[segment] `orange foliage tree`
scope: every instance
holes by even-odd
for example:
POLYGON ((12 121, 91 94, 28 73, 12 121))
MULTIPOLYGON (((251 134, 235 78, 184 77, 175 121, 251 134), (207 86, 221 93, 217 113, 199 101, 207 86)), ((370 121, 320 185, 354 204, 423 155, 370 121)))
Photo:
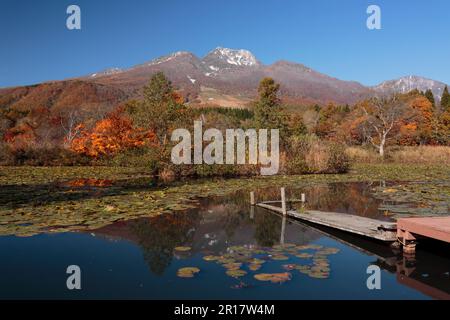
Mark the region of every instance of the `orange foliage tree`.
POLYGON ((439 142, 436 138, 436 131, 439 130, 438 116, 436 113, 432 103, 423 95, 420 95, 412 98, 409 102, 411 109, 415 116, 408 121, 403 121, 400 126, 398 142, 401 145, 430 144, 438 144, 439 142))
POLYGON ((75 152, 93 157, 108 156, 128 149, 140 147, 149 144, 155 144, 155 135, 150 131, 146 131, 134 127, 132 121, 124 112, 124 107, 119 107, 105 118, 97 122, 91 130, 85 130, 82 123, 78 126, 82 131, 81 135, 73 140, 71 144, 71 149, 75 152))
POLYGON ((28 148, 36 143, 36 135, 33 127, 27 122, 23 122, 10 129, 6 131, 2 139, 10 146, 12 150, 20 150, 28 148))

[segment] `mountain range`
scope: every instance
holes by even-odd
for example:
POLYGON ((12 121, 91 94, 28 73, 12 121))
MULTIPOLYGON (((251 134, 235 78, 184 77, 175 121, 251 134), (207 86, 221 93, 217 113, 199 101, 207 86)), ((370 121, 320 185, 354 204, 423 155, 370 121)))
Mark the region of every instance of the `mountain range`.
POLYGON ((162 70, 172 82, 177 90, 186 98, 187 103, 194 105, 216 105, 228 107, 243 107, 256 97, 258 84, 263 77, 271 77, 281 84, 280 96, 285 102, 293 104, 324 104, 331 102, 342 104, 351 104, 365 98, 399 92, 403 93, 415 89, 423 90, 431 89, 438 101, 446 84, 441 82, 417 76, 407 76, 399 79, 386 81, 376 86, 368 87, 354 81, 344 81, 316 71, 302 64, 281 60, 269 65, 262 64, 249 50, 237 50, 219 47, 209 52, 205 57, 200 58, 189 52, 180 51, 127 69, 113 68, 78 78, 59 81, 46 82, 38 85, 0 89, 0 107, 32 108, 34 106, 45 106, 51 108, 88 108, 92 107, 110 109, 115 105, 128 99, 140 97, 144 85, 148 82, 151 75, 162 70))

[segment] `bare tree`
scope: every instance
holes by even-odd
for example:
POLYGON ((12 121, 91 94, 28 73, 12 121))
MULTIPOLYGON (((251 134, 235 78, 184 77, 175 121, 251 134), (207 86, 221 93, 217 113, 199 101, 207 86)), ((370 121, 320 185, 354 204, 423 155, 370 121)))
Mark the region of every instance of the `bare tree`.
POLYGON ((80 134, 81 128, 80 124, 81 122, 81 118, 80 114, 78 110, 72 109, 65 114, 67 115, 60 114, 60 120, 61 126, 64 132, 65 137, 64 138, 64 144, 66 147, 71 145, 72 141, 80 134))
POLYGON ((397 125, 402 121, 406 121, 415 116, 414 112, 405 101, 400 100, 398 96, 395 95, 390 98, 380 98, 382 99, 375 98, 371 99, 368 104, 362 106, 362 109, 365 115, 365 120, 362 124, 362 128, 364 136, 372 145, 378 149, 379 155, 383 157, 387 140, 393 133, 397 125))

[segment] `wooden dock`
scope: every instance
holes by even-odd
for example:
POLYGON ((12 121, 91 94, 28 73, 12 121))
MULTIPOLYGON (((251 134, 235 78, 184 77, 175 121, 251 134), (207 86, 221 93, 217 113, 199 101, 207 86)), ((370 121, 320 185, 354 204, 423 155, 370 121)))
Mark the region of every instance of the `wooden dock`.
POLYGON ((415 217, 411 218, 402 218, 397 220, 398 234, 399 238, 404 238, 414 240, 417 236, 421 236, 435 239, 450 243, 450 217, 415 217))
POLYGON ((275 212, 282 214, 284 216, 289 216, 307 223, 323 226, 342 231, 386 242, 395 242, 399 241, 403 246, 404 253, 415 253, 416 241, 418 237, 425 237, 450 243, 450 216, 444 217, 436 217, 402 218, 397 220, 397 223, 393 222, 385 222, 380 220, 357 216, 344 213, 330 212, 326 212, 314 210, 307 210, 304 205, 305 201, 305 195, 301 194, 301 200, 286 201, 285 188, 281 188, 281 201, 267 201, 256 203, 254 192, 250 193, 251 204, 275 212), (295 201, 304 203, 300 211, 287 209, 287 203, 295 201), (280 203, 280 207, 275 205, 280 203))
MULTIPOLYGON (((397 240, 397 230, 396 223, 385 222, 378 220, 343 213, 331 212, 326 212, 311 210, 306 210, 300 213, 300 212, 293 210, 286 210, 287 215, 303 221, 328 227, 356 234, 378 240, 389 242, 393 242, 397 240)), ((283 208, 272 205, 275 202, 271 201, 269 203, 265 202, 257 203, 256 206, 260 207, 283 214, 283 208)))
POLYGON ((445 217, 419 217, 401 218, 397 220, 397 237, 403 246, 405 253, 414 253, 417 240, 417 238, 422 237, 430 238, 450 243, 450 216, 445 217))

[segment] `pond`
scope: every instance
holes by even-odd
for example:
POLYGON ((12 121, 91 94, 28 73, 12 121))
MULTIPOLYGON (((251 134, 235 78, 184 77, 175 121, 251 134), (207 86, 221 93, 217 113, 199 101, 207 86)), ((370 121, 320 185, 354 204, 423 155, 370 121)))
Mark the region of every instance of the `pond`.
MULTIPOLYGON (((195 299, 413 299, 448 298, 450 294, 450 256, 419 249, 415 258, 407 259, 387 246, 360 238, 307 226, 259 208, 250 208, 247 189, 227 197, 213 196, 201 199, 197 208, 145 218, 116 222, 95 230, 35 235, 28 237, 0 236, 0 299, 84 298, 195 299), (81 290, 68 290, 66 286, 66 270, 69 265, 78 265, 81 270, 81 290), (367 269, 371 264, 381 268, 381 290, 369 290, 367 286, 367 269)), ((373 184, 363 183, 320 184, 306 190, 288 188, 288 195, 293 198, 306 191, 309 207, 322 210, 331 210, 385 219, 391 218, 378 208, 386 201, 372 196, 373 184)), ((258 200, 272 200, 277 198, 279 190, 275 187, 256 191, 258 200)))

